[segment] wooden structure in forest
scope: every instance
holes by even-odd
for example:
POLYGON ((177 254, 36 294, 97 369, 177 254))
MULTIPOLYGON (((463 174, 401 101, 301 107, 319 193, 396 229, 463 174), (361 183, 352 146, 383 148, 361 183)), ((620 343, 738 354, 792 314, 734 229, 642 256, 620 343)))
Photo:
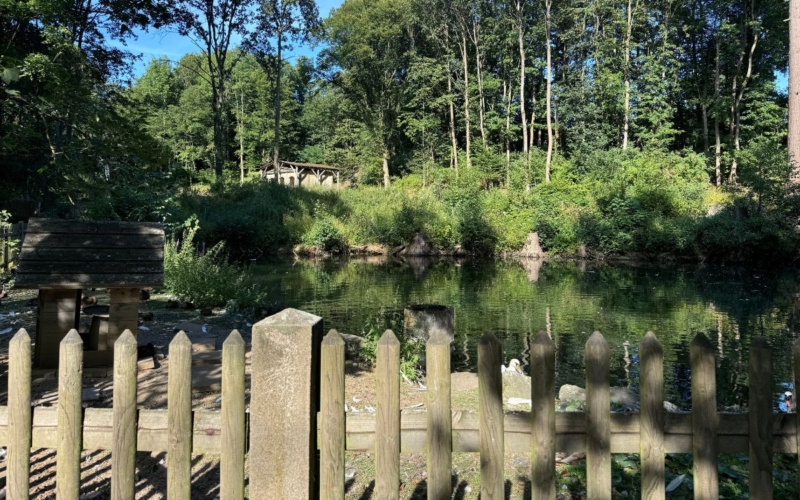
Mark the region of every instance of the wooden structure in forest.
POLYGON ((141 288, 163 285, 165 236, 161 224, 153 223, 71 221, 50 219, 30 219, 22 246, 15 283, 16 288, 39 290, 34 363, 41 368, 55 368, 58 364, 60 343, 71 329, 77 329, 80 321, 82 291, 88 288, 108 288, 110 301, 107 318, 92 323, 103 323, 99 326, 92 324, 97 338, 88 344, 89 349, 84 354, 84 365, 89 366, 111 365, 113 358, 113 344, 126 329, 136 333, 138 325, 138 314, 141 288))
MULTIPOLYGON (((279 161, 278 182, 285 185, 294 186, 311 185, 332 186, 340 187, 340 169, 322 164, 300 163, 297 162, 279 161), (308 177, 312 177, 313 181, 307 181, 308 177)), ((271 181, 275 181, 276 175, 274 164, 270 163, 261 169, 261 178, 271 181)))

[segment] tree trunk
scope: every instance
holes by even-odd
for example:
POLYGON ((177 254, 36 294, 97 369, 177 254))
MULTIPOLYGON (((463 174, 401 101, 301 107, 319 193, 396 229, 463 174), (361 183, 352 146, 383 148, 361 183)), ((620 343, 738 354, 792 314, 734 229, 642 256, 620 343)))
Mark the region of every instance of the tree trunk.
POLYGON ((528 139, 527 118, 525 110, 525 59, 524 42, 523 19, 523 0, 516 0, 517 21, 518 35, 518 43, 520 62, 520 114, 522 123, 523 141, 523 149, 526 165, 526 191, 530 191, 529 160, 529 146, 528 139))
POLYGON ((476 22, 473 26, 473 42, 475 47, 476 69, 476 73, 479 95, 479 121, 482 144, 485 149, 487 145, 487 140, 485 126, 485 99, 483 89, 482 64, 481 60, 478 30, 478 25, 476 22))
POLYGON ((513 86, 509 79, 507 93, 506 95, 506 82, 504 82, 504 96, 507 100, 506 111, 506 132, 505 136, 506 158, 506 189, 510 188, 510 122, 511 104, 513 92, 513 86))
POLYGON ((455 130, 455 115, 452 91, 452 75, 449 69, 449 63, 447 68, 448 82, 448 94, 450 95, 449 102, 449 123, 452 146, 451 161, 451 167, 454 167, 457 175, 458 171, 457 140, 455 130))
MULTIPOLYGON (((722 182, 721 161, 721 147, 720 126, 718 112, 716 109, 714 113, 715 151, 715 164, 716 186, 720 187, 722 182)), ((718 36, 716 43, 714 94, 714 100, 715 104, 718 103, 720 96, 720 40, 718 36)))
POLYGON ((630 105, 630 57, 633 17, 633 5, 632 0, 628 0, 627 19, 627 27, 624 48, 624 101, 623 134, 623 140, 622 149, 626 150, 628 145, 630 105))
MULTIPOLYGON (((734 100, 732 118, 732 122, 734 141, 734 147, 736 152, 740 151, 740 135, 741 103, 743 95, 752 73, 753 57, 759 37, 759 33, 753 32, 753 41, 748 54, 748 64, 746 72, 738 91, 736 91, 736 80, 734 77, 734 100)), ((737 160, 735 154, 731 169, 730 178, 731 182, 736 182, 737 174, 737 160)))
POLYGON ((276 182, 279 182, 280 174, 280 132, 281 110, 281 102, 282 84, 281 80, 282 72, 282 34, 280 31, 277 35, 276 68, 276 77, 274 101, 275 124, 274 127, 273 162, 275 173, 276 182))
POLYGON ((553 149, 553 132, 551 110, 551 89, 552 85, 551 50, 550 15, 552 0, 545 0, 546 12, 545 20, 546 36, 546 51, 547 73, 546 102, 546 117, 548 136, 548 145, 545 169, 545 181, 549 184, 553 149))
POLYGON ((382 164, 384 180, 384 188, 390 188, 389 163, 389 152, 388 147, 384 146, 384 149, 382 157, 382 164))
POLYGON ((792 172, 789 180, 795 184, 800 183, 800 0, 789 0, 789 73, 788 92, 789 96, 788 123, 788 146, 789 158, 792 163, 792 172))
POLYGON ((240 185, 243 185, 245 180, 244 153, 243 126, 243 119, 244 109, 243 98, 243 94, 240 94, 240 102, 241 104, 238 122, 239 127, 240 163, 240 185))
POLYGON ((467 168, 471 168, 471 140, 469 106, 469 90, 468 67, 466 35, 462 32, 462 42, 461 46, 464 75, 464 109, 465 119, 466 163, 467 168))

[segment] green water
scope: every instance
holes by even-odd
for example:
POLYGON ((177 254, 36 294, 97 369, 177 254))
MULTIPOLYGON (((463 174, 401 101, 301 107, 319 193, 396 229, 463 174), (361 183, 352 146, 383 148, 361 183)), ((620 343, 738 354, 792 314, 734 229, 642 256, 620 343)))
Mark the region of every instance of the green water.
POLYGON ((717 349, 718 402, 722 409, 747 404, 748 345, 753 335, 765 335, 773 349, 775 392, 780 392, 780 382, 792 380, 791 347, 800 324, 794 313, 800 299, 800 273, 796 270, 767 270, 736 267, 624 265, 552 262, 540 263, 423 260, 405 261, 374 258, 314 261, 277 260, 259 264, 253 268, 255 278, 269 287, 271 299, 276 306, 297 308, 322 316, 326 332, 328 328, 359 335, 367 326, 400 328, 403 305, 421 303, 447 304, 455 307, 455 340, 453 366, 455 370, 475 369, 477 341, 484 332, 493 332, 504 344, 505 362, 516 357, 528 369, 528 333, 549 329, 556 345, 556 387, 567 382, 584 386, 583 345, 593 331, 600 330, 611 347, 611 384, 635 388, 638 384, 638 342, 649 329, 664 343, 666 398, 682 407, 688 406, 689 388, 688 374, 689 344, 697 333, 703 332, 717 349))

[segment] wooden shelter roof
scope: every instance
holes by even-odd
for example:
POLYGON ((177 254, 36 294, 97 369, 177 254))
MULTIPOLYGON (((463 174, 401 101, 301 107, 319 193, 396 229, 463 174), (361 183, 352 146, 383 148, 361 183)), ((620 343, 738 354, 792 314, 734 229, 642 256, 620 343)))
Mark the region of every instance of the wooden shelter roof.
MULTIPOLYGON (((339 171, 339 168, 321 164, 304 163, 296 162, 284 161, 280 161, 281 166, 285 165, 302 168, 307 168, 330 171, 339 171)), ((270 163, 263 168, 264 171, 269 171, 274 169, 274 165, 270 163)))
POLYGON ((15 282, 15 288, 62 288, 75 289, 89 287, 142 287, 163 285, 165 235, 160 223, 108 222, 93 222, 35 218, 30 219, 21 251, 15 282))

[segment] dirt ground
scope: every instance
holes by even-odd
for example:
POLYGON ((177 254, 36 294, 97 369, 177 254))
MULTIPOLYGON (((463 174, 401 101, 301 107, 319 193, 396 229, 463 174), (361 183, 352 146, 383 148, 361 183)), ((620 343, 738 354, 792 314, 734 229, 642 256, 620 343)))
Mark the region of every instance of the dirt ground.
MULTIPOLYGON (((139 368, 139 408, 167 408, 168 345, 174 335, 174 327, 181 322, 191 322, 203 325, 216 337, 216 349, 221 349, 222 342, 232 329, 238 329, 249 346, 252 324, 256 319, 219 311, 211 316, 202 316, 198 310, 166 309, 168 296, 154 294, 151 299, 141 304, 141 312, 154 314, 151 321, 141 321, 137 335, 140 346, 151 342, 157 349, 156 362, 139 368)), ((33 337, 36 326, 36 292, 11 290, 8 298, 0 301, 0 332, 12 329, 0 335, 0 403, 7 403, 7 366, 9 341, 19 328, 25 328, 33 337)), ((166 453, 137 453, 136 499, 151 500, 166 498, 166 453)), ((347 360, 346 399, 348 412, 373 412, 376 406, 373 368, 357 361, 347 360)), ((83 452, 81 499, 110 499, 110 452, 101 450, 83 452)), ((373 497, 374 459, 368 452, 348 452, 346 467, 347 498, 365 500, 373 497)), ((480 489, 480 467, 478 455, 473 453, 454 453, 453 458, 454 499, 477 499, 480 489)), ((38 449, 31 454, 31 498, 42 499, 55 498, 55 450, 38 449)), ((213 499, 219 496, 219 462, 217 456, 193 456, 192 478, 192 499, 213 499)), ((426 467, 424 454, 404 454, 401 458, 401 499, 426 499, 426 467)), ((530 498, 530 463, 527 456, 508 454, 506 458, 506 483, 507 499, 530 498)), ((85 370, 84 391, 90 395, 84 403, 85 407, 111 407, 113 388, 110 370, 85 370)), ((477 379, 469 374, 453 376, 453 410, 477 410, 477 379)), ((57 398, 57 381, 53 372, 35 371, 32 383, 34 406, 55 405, 57 398)), ((404 382, 401 386, 401 406, 404 412, 425 410, 425 387, 404 382)), ((220 409, 219 389, 193 389, 193 408, 220 409)), ((99 304, 108 304, 108 298, 102 290, 85 292, 97 298, 99 304)), ((5 465, 0 461, 0 485, 5 483, 5 465)), ((249 362, 246 374, 249 380, 249 362)), ((3 488, 0 498, 6 496, 3 488)))

